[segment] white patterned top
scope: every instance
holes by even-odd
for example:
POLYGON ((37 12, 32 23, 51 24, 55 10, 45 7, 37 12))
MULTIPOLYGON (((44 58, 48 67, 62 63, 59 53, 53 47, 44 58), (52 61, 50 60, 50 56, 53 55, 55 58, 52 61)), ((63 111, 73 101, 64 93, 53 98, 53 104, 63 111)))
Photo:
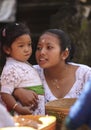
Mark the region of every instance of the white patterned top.
POLYGON ((14 59, 9 57, 10 58, 7 58, 6 64, 3 69, 1 76, 1 90, 2 92, 6 92, 10 94, 12 94, 12 92, 13 92, 15 88, 21 87, 25 87, 34 86, 41 85, 42 83, 38 74, 36 70, 29 64, 15 60, 14 59))
MULTIPOLYGON (((82 89, 83 89, 84 85, 89 78, 91 78, 91 68, 89 66, 80 64, 73 63, 69 63, 69 64, 73 64, 74 65, 79 66, 77 70, 76 69, 75 77, 76 75, 76 80, 70 91, 66 94, 64 98, 78 98, 81 93, 82 89)), ((57 99, 53 94, 49 88, 45 78, 43 69, 38 65, 34 65, 34 66, 37 70, 39 74, 43 84, 45 91, 45 102, 52 101, 52 100, 56 100, 57 99)))
MULTIPOLYGON (((41 86, 42 86, 42 83, 40 78, 35 68, 33 68, 30 64, 23 62, 18 61, 10 57, 8 57, 5 65, 2 72, 1 77, 1 92, 8 93, 8 94, 12 94, 15 88, 20 88, 22 87, 27 88, 31 88, 29 89, 33 88, 33 85, 34 87, 41 86)), ((43 108, 44 102, 43 103, 41 98, 41 101, 38 102, 41 104, 38 109, 40 111, 37 111, 37 114, 41 114, 41 110, 44 114, 44 112, 43 108)), ((44 101, 44 96, 43 99, 44 101)), ((40 96, 39 97, 40 99, 40 96)))

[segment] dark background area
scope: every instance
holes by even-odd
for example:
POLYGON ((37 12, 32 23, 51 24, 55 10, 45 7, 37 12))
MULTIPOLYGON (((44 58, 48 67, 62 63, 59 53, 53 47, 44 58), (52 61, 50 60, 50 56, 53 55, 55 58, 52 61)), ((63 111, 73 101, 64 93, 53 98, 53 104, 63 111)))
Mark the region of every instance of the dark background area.
POLYGON ((91 50, 90 52, 91 44, 91 12, 89 12, 88 16, 84 16, 85 8, 85 7, 89 7, 89 9, 91 5, 91 1, 89 0, 88 0, 85 2, 78 0, 57 0, 59 1, 53 0, 45 0, 47 1, 39 0, 18 0, 17 3, 17 13, 16 15, 17 21, 22 21, 27 23, 33 35, 33 50, 34 48, 33 54, 30 60, 30 61, 32 64, 36 64, 35 56, 34 56, 37 40, 40 34, 45 30, 51 28, 58 28, 62 29, 67 32, 73 41, 76 46, 76 51, 75 56, 73 60, 74 62, 83 63, 88 65, 91 66, 91 50))
POLYGON ((24 22, 29 26, 31 33, 32 31, 33 47, 33 52, 32 56, 29 61, 32 63, 30 64, 36 64, 35 53, 36 46, 39 35, 45 30, 51 28, 58 28, 63 30, 67 32, 69 35, 76 47, 76 52, 73 61, 79 63, 85 64, 91 66, 91 50, 90 52, 91 44, 91 0, 45 0, 47 1, 41 0, 17 0, 17 7, 16 18, 16 22, 24 22), (89 14, 88 12, 89 9, 89 14))

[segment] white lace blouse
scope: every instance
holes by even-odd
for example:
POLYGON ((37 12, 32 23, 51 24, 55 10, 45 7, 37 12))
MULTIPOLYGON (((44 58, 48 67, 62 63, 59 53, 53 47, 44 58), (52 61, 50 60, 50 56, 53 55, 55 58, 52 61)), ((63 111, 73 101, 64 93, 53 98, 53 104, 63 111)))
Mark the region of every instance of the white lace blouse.
MULTIPOLYGON (((35 90, 39 90, 40 89, 38 88, 43 86, 40 78, 38 73, 37 73, 36 69, 31 66, 30 64, 18 61, 13 59, 14 58, 8 57, 5 65, 2 72, 1 77, 1 92, 8 93, 8 94, 12 94, 15 88, 20 88, 22 87, 31 89, 31 87, 37 89, 35 90)), ((34 111, 33 112, 34 116, 36 114, 40 114, 40 115, 45 113, 45 106, 44 95, 38 95, 39 100, 38 101, 38 108, 34 111)))
MULTIPOLYGON (((90 78, 91 78, 91 68, 86 65, 79 64, 73 63, 69 63, 77 66, 79 66, 75 74, 76 78, 76 80, 70 91, 66 94, 64 98, 78 98, 81 93, 82 90, 86 81, 90 78)), ((45 91, 45 102, 51 101, 57 99, 53 94, 49 88, 45 78, 43 69, 40 67, 38 66, 40 65, 34 65, 34 66, 37 70, 39 74, 43 84, 45 91)))
POLYGON ((29 64, 12 59, 14 58, 8 57, 5 65, 2 72, 1 77, 1 92, 5 92, 9 94, 13 94, 11 93, 13 92, 15 88, 24 87, 28 87, 33 86, 42 85, 42 83, 38 74, 35 68, 34 68, 29 64))

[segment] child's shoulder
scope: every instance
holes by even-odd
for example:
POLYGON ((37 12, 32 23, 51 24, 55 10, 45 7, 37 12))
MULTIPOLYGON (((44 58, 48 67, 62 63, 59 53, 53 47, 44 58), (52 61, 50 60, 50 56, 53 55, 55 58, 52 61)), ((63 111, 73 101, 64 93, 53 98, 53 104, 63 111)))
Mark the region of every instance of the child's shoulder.
POLYGON ((38 69, 42 70, 42 68, 38 65, 34 65, 32 66, 36 69, 38 69))
POLYGON ((2 71, 1 76, 1 77, 4 76, 15 75, 16 71, 16 68, 15 70, 13 65, 5 66, 7 65, 5 65, 2 71))
POLYGON ((12 62, 6 61, 6 63, 3 68, 2 73, 2 74, 6 74, 4 75, 8 74, 7 75, 11 73, 13 74, 17 71, 18 67, 16 63, 15 65, 15 62, 12 62))

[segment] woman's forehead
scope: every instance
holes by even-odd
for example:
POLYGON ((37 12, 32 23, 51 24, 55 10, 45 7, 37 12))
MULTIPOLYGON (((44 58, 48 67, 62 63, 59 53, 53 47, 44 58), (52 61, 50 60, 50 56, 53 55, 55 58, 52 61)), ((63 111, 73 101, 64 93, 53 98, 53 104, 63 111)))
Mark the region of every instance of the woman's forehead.
POLYGON ((48 33, 50 32, 46 33, 45 33, 40 36, 39 41, 44 42, 48 40, 52 40, 50 41, 54 40, 54 39, 59 41, 59 39, 57 35, 52 33, 48 33))
POLYGON ((52 35, 47 34, 43 34, 40 38, 38 42, 38 45, 46 45, 44 46, 49 45, 51 45, 56 46, 54 45, 59 46, 60 46, 60 42, 58 38, 52 35))

